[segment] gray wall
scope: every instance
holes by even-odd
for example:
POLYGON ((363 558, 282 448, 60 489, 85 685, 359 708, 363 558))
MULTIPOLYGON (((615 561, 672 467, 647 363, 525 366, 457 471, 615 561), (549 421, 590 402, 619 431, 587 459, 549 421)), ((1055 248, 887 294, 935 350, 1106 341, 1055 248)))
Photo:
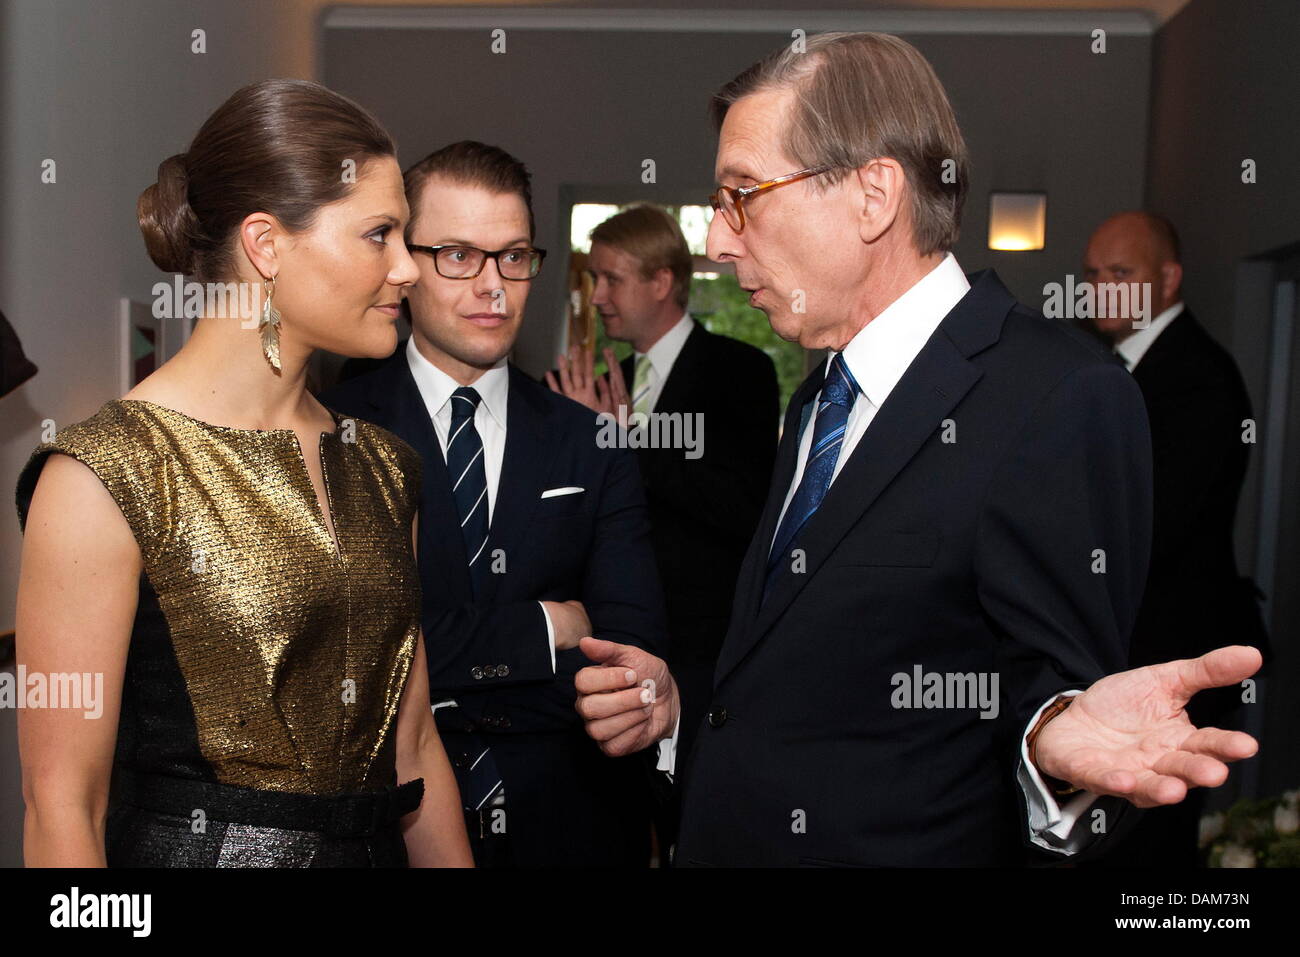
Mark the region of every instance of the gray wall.
POLYGON ((1239 262, 1300 240, 1300 190, 1296 181, 1300 151, 1300 123, 1296 122, 1300 91, 1300 71, 1295 64, 1300 33, 1300 10, 1294 0, 1193 0, 1158 33, 1154 47, 1149 160, 1146 182, 1148 205, 1176 221, 1184 244, 1184 295, 1208 327, 1226 344, 1232 341, 1236 267, 1239 262), (1248 157, 1258 163, 1258 183, 1251 185, 1241 183, 1242 161, 1248 157))
MULTIPOLYGON (((534 176, 534 201, 540 244, 553 251, 546 271, 535 285, 515 360, 536 374, 549 367, 561 342, 567 221, 561 221, 561 198, 620 193, 626 198, 701 203, 712 188, 715 138, 706 116, 707 96, 745 67, 789 38, 787 33, 507 30, 507 53, 491 54, 487 29, 383 29, 327 28, 321 60, 326 83, 371 108, 397 138, 403 166, 450 142, 470 137, 499 145, 527 162, 534 176), (657 162, 657 190, 640 183, 641 162, 648 157, 657 162)), ((1111 34, 1105 55, 1091 54, 1086 31, 1068 35, 909 35, 931 61, 949 92, 973 157, 972 183, 957 257, 968 271, 992 266, 1025 301, 1040 305, 1042 284, 1077 272, 1083 245, 1100 212, 1141 204, 1145 159, 1151 37, 1111 34), (986 249, 988 192, 994 189, 1047 191, 1049 197, 1047 246, 1042 252, 998 253, 986 249)), ((835 19, 817 21, 833 29, 835 19)))

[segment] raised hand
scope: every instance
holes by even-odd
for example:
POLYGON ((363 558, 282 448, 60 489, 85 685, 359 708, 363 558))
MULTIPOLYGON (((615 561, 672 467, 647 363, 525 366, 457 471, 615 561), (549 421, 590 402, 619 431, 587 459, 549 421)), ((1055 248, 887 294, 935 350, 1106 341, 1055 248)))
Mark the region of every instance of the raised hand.
POLYGON ((679 701, 674 681, 664 660, 636 647, 584 636, 580 644, 581 653, 598 664, 581 669, 574 678, 578 696, 575 707, 584 720, 587 732, 608 756, 621 756, 642 750, 671 735, 679 715, 679 701))
POLYGON ((626 407, 629 415, 632 410, 632 402, 621 367, 617 360, 613 349, 606 346, 603 352, 608 370, 607 374, 604 378, 607 383, 607 393, 610 410, 616 415, 620 406, 626 407))
POLYGON ((609 402, 608 391, 594 375, 594 356, 576 345, 570 348, 567 358, 564 354, 557 357, 559 377, 557 382, 554 372, 547 371, 545 378, 548 386, 553 390, 581 403, 596 412, 612 412, 609 402))
POLYGON ((1238 684, 1255 673, 1262 665, 1261 652, 1249 646, 1231 646, 1214 650, 1197 658, 1162 663, 1106 676, 1074 698, 1069 707, 1043 727, 1037 739, 1035 761, 1040 771, 1096 794, 1119 796, 1142 808, 1180 803, 1192 786, 1214 787, 1223 783, 1228 774, 1227 763, 1254 756, 1259 743, 1248 734, 1213 728, 1197 729, 1186 716, 1185 706, 1197 691, 1238 684))

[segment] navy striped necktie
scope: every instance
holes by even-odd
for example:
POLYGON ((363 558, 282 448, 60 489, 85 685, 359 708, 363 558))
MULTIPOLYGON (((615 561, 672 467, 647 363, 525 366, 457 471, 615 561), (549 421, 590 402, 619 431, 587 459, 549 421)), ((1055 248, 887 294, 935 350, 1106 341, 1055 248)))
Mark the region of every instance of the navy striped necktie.
POLYGON ((482 398, 473 387, 460 387, 451 394, 451 420, 446 455, 448 469, 461 526, 471 578, 476 594, 481 591, 484 570, 488 563, 486 551, 489 529, 489 508, 483 444, 474 424, 474 414, 482 398))
POLYGON ((821 389, 812 440, 800 482, 786 509, 770 553, 764 593, 765 598, 776 580, 792 561, 791 549, 800 531, 822 502, 830 485, 842 445, 851 408, 860 389, 843 359, 842 354, 837 354, 831 362, 829 372, 821 389))
MULTIPOLYGON (((460 520, 473 589, 476 596, 482 593, 486 567, 489 562, 486 548, 489 532, 489 507, 483 445, 473 420, 482 396, 472 387, 459 387, 451 394, 451 420, 446 454, 449 476, 460 520)), ((456 773, 463 803, 467 809, 480 811, 495 797, 500 797, 503 782, 490 750, 475 735, 472 739, 479 753, 467 767, 457 766, 456 773)))

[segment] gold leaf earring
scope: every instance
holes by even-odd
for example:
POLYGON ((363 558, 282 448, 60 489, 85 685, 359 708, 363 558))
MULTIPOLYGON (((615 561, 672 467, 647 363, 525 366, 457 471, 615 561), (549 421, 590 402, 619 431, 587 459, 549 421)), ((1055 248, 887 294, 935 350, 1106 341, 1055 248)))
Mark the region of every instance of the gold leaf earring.
POLYGON ((265 281, 267 287, 259 324, 262 351, 268 363, 278 374, 281 370, 279 351, 279 327, 281 316, 279 310, 274 307, 273 298, 275 278, 271 277, 265 281))

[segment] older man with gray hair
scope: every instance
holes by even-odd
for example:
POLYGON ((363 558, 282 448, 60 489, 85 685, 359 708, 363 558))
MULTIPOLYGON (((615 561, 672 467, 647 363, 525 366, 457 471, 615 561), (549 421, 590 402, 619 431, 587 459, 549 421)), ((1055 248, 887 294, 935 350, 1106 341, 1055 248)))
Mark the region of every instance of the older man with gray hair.
MULTIPOLYGON (((739 75, 715 96, 712 111, 720 133, 709 257, 734 264, 739 280, 782 338, 831 353, 791 398, 765 513, 742 566, 731 624, 715 673, 712 699, 686 767, 678 865, 1010 865, 1104 848, 1127 801, 1142 807, 1177 803, 1190 787, 1222 784, 1229 762, 1255 754, 1256 742, 1245 733, 1194 728, 1183 708, 1200 689, 1240 682, 1259 667, 1258 651, 1239 646, 1120 674, 1147 572, 1152 523, 1151 443, 1141 393, 1119 361, 1085 335, 1018 304, 991 270, 965 276, 952 254, 967 177, 967 152, 944 90, 927 61, 907 42, 882 34, 825 34, 808 39, 806 51, 780 50, 739 75)), ((606 753, 623 754, 662 742, 662 767, 671 768, 680 701, 662 661, 638 649, 583 638, 583 653, 601 663, 578 674, 579 710, 606 753)))

